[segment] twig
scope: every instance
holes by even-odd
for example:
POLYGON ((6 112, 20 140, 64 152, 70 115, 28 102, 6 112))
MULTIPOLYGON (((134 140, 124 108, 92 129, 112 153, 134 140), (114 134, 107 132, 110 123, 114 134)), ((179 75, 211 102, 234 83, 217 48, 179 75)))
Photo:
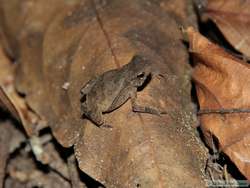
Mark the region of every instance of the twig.
POLYGON ((234 108, 230 109, 226 109, 220 108, 222 109, 205 109, 199 110, 197 114, 199 115, 206 114, 211 114, 215 113, 222 114, 237 113, 250 113, 250 109, 240 109, 234 108))

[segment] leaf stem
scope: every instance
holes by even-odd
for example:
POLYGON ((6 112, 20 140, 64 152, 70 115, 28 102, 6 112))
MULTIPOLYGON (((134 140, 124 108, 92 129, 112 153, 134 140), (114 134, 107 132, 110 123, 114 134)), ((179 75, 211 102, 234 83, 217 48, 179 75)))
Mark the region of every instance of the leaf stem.
POLYGON ((250 109, 240 109, 234 108, 230 109, 226 109, 220 108, 222 109, 203 109, 199 110, 197 114, 199 115, 206 114, 210 114, 215 113, 222 114, 237 113, 250 113, 250 109))

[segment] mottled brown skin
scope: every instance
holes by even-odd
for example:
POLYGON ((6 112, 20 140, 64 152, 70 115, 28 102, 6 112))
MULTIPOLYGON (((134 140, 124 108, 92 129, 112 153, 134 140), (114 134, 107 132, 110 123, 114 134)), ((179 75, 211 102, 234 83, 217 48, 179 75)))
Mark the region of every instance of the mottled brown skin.
POLYGON ((104 125, 104 121, 102 113, 107 113, 112 111, 118 108, 124 104, 128 99, 131 99, 132 105, 132 110, 138 112, 144 112, 154 114, 160 114, 158 110, 148 107, 141 107, 136 104, 136 100, 137 88, 143 86, 146 81, 156 73, 151 70, 152 66, 148 60, 140 56, 134 56, 130 63, 125 65, 119 69, 110 70, 95 78, 91 80, 81 89, 82 101, 81 108, 83 115, 93 122, 99 126, 104 125))

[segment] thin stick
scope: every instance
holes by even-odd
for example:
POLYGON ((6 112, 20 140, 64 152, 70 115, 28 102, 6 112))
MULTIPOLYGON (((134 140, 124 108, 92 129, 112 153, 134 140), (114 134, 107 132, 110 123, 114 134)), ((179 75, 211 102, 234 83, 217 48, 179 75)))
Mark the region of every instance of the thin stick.
POLYGON ((221 114, 237 113, 250 113, 250 109, 238 109, 234 108, 230 109, 226 109, 220 108, 222 109, 205 109, 199 110, 197 114, 199 115, 206 114, 216 113, 221 114))

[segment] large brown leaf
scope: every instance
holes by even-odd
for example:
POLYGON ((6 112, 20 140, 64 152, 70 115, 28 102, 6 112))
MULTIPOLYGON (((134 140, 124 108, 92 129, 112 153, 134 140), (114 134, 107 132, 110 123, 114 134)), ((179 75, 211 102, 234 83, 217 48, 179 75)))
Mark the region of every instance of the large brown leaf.
POLYGON ((88 174, 109 187, 132 187, 138 185, 145 187, 167 187, 171 185, 184 185, 185 181, 195 186, 201 185, 198 179, 192 177, 198 176, 189 170, 192 159, 188 149, 181 147, 189 137, 188 133, 183 133, 181 138, 177 127, 181 128, 183 124, 175 123, 175 118, 182 118, 181 114, 172 119, 167 115, 161 118, 149 115, 140 115, 132 113, 130 103, 126 103, 122 108, 104 116, 107 123, 113 126, 113 130, 100 129, 88 121, 79 120, 80 114, 79 90, 89 79, 108 70, 120 67, 130 61, 135 54, 141 54, 147 57, 166 74, 167 80, 155 79, 139 96, 141 104, 160 107, 166 110, 175 110, 181 112, 181 105, 187 105, 182 98, 177 97, 180 90, 185 91, 186 84, 179 88, 174 85, 182 85, 181 83, 187 73, 184 64, 187 57, 181 44, 178 40, 180 36, 177 25, 167 15, 159 11, 159 7, 139 1, 116 2, 111 1, 104 5, 97 5, 97 12, 93 9, 93 5, 87 2, 81 6, 77 6, 70 14, 59 15, 56 21, 51 25, 46 34, 44 45, 44 65, 50 96, 51 104, 54 104, 54 109, 57 121, 54 128, 56 137, 64 144, 67 138, 77 138, 75 148, 80 168, 88 174), (176 153, 182 153, 177 163, 173 163, 176 159, 176 153), (62 86, 66 83, 70 84, 68 88, 63 91, 62 86), (177 137, 173 143, 172 137, 177 137), (170 177, 175 177, 173 182, 170 177), (60 116, 61 121, 57 122, 60 116), (179 52, 177 56, 175 50, 179 52), (185 170, 185 175, 181 172, 185 170))
POLYGON ((233 47, 241 52, 248 57, 250 57, 250 11, 249 13, 250 7, 250 1, 238 0, 228 1, 230 0, 209 0, 205 8, 203 15, 205 17, 207 17, 213 20, 222 32, 227 40, 231 43, 233 47))
MULTIPOLYGON (((245 109, 250 108, 250 76, 249 78, 250 70, 250 65, 234 57, 223 50, 223 49, 207 40, 207 39, 191 28, 187 30, 189 36, 190 44, 190 50, 193 54, 196 65, 193 74, 200 106, 201 110, 206 109, 245 109)), ((217 139, 219 143, 219 150, 227 154, 231 160, 235 163, 239 170, 250 180, 250 168, 249 161, 250 157, 249 148, 250 139, 249 135, 250 127, 250 122, 249 113, 240 113, 218 114, 211 113, 201 115, 201 124, 202 130, 206 138, 207 143, 212 147, 213 137, 217 139)))
MULTIPOLYGON (((43 60, 43 41, 44 33, 48 26, 48 24, 52 21, 58 10, 62 11, 75 3, 66 2, 62 0, 50 1, 38 1, 36 2, 28 0, 22 2, 20 1, 13 0, 7 3, 3 2, 1 6, 3 10, 2 13, 5 20, 2 20, 5 30, 9 31, 7 36, 13 33, 9 38, 10 44, 17 44, 11 49, 15 49, 16 56, 21 63, 19 63, 16 69, 16 87, 18 91, 26 95, 26 99, 29 105, 40 117, 44 121, 48 122, 48 118, 52 114, 49 102, 47 102, 48 95, 43 92, 47 91, 44 82, 45 78, 44 78, 42 66, 43 60), (17 22, 17 27, 13 26, 13 22, 17 22), (19 14, 12 14, 12 12, 19 12, 19 14), (43 105, 40 105, 42 101, 46 101, 43 105)), ((37 123, 41 125, 41 122, 37 123)))
POLYGON ((13 68, 14 68, 12 64, 11 66, 11 63, 4 52, 2 47, 1 46, 0 53, 0 69, 1 73, 0 76, 0 106, 5 109, 11 112, 11 113, 16 119, 20 120, 20 118, 17 110, 8 96, 7 91, 12 92, 13 92, 13 68), (10 89, 7 89, 8 88, 10 89))
POLYGON ((6 56, 6 55, 1 47, 0 48, 0 107, 10 112, 14 118, 15 118, 22 123, 28 135, 31 135, 35 133, 36 128, 36 124, 39 118, 38 118, 36 114, 29 110, 27 104, 26 106, 25 100, 18 95, 14 87, 14 66, 6 56))
MULTIPOLYGON (((120 1, 114 0, 93 2, 86 0, 75 6, 67 5, 55 14, 44 21, 37 19, 42 26, 42 31, 38 27, 39 35, 35 35, 31 42, 36 42, 34 46, 25 45, 29 37, 19 41, 21 46, 21 59, 18 71, 25 70, 18 75, 18 87, 20 91, 26 94, 26 98, 32 109, 48 122, 54 135, 60 144, 66 147, 74 145, 80 169, 108 187, 132 187, 136 186, 147 187, 173 187, 182 186, 203 187, 201 168, 204 161, 204 150, 198 144, 192 129, 193 121, 193 110, 190 97, 190 69, 187 63, 188 57, 184 46, 181 42, 181 35, 175 20, 156 4, 149 1, 138 0, 120 1), (138 102, 143 105, 153 106, 172 112, 160 117, 148 114, 139 114, 132 112, 130 102, 128 102, 119 109, 104 116, 108 124, 113 126, 112 130, 99 128, 87 120, 81 119, 80 104, 80 88, 90 79, 111 69, 119 68, 130 61, 135 54, 140 54, 150 59, 154 66, 160 69, 165 78, 157 77, 151 80, 145 89, 138 93, 138 102), (29 51, 33 56, 29 58, 29 51), (46 29, 45 25, 50 23, 46 29)), ((52 12, 59 9, 54 8, 52 12)))

